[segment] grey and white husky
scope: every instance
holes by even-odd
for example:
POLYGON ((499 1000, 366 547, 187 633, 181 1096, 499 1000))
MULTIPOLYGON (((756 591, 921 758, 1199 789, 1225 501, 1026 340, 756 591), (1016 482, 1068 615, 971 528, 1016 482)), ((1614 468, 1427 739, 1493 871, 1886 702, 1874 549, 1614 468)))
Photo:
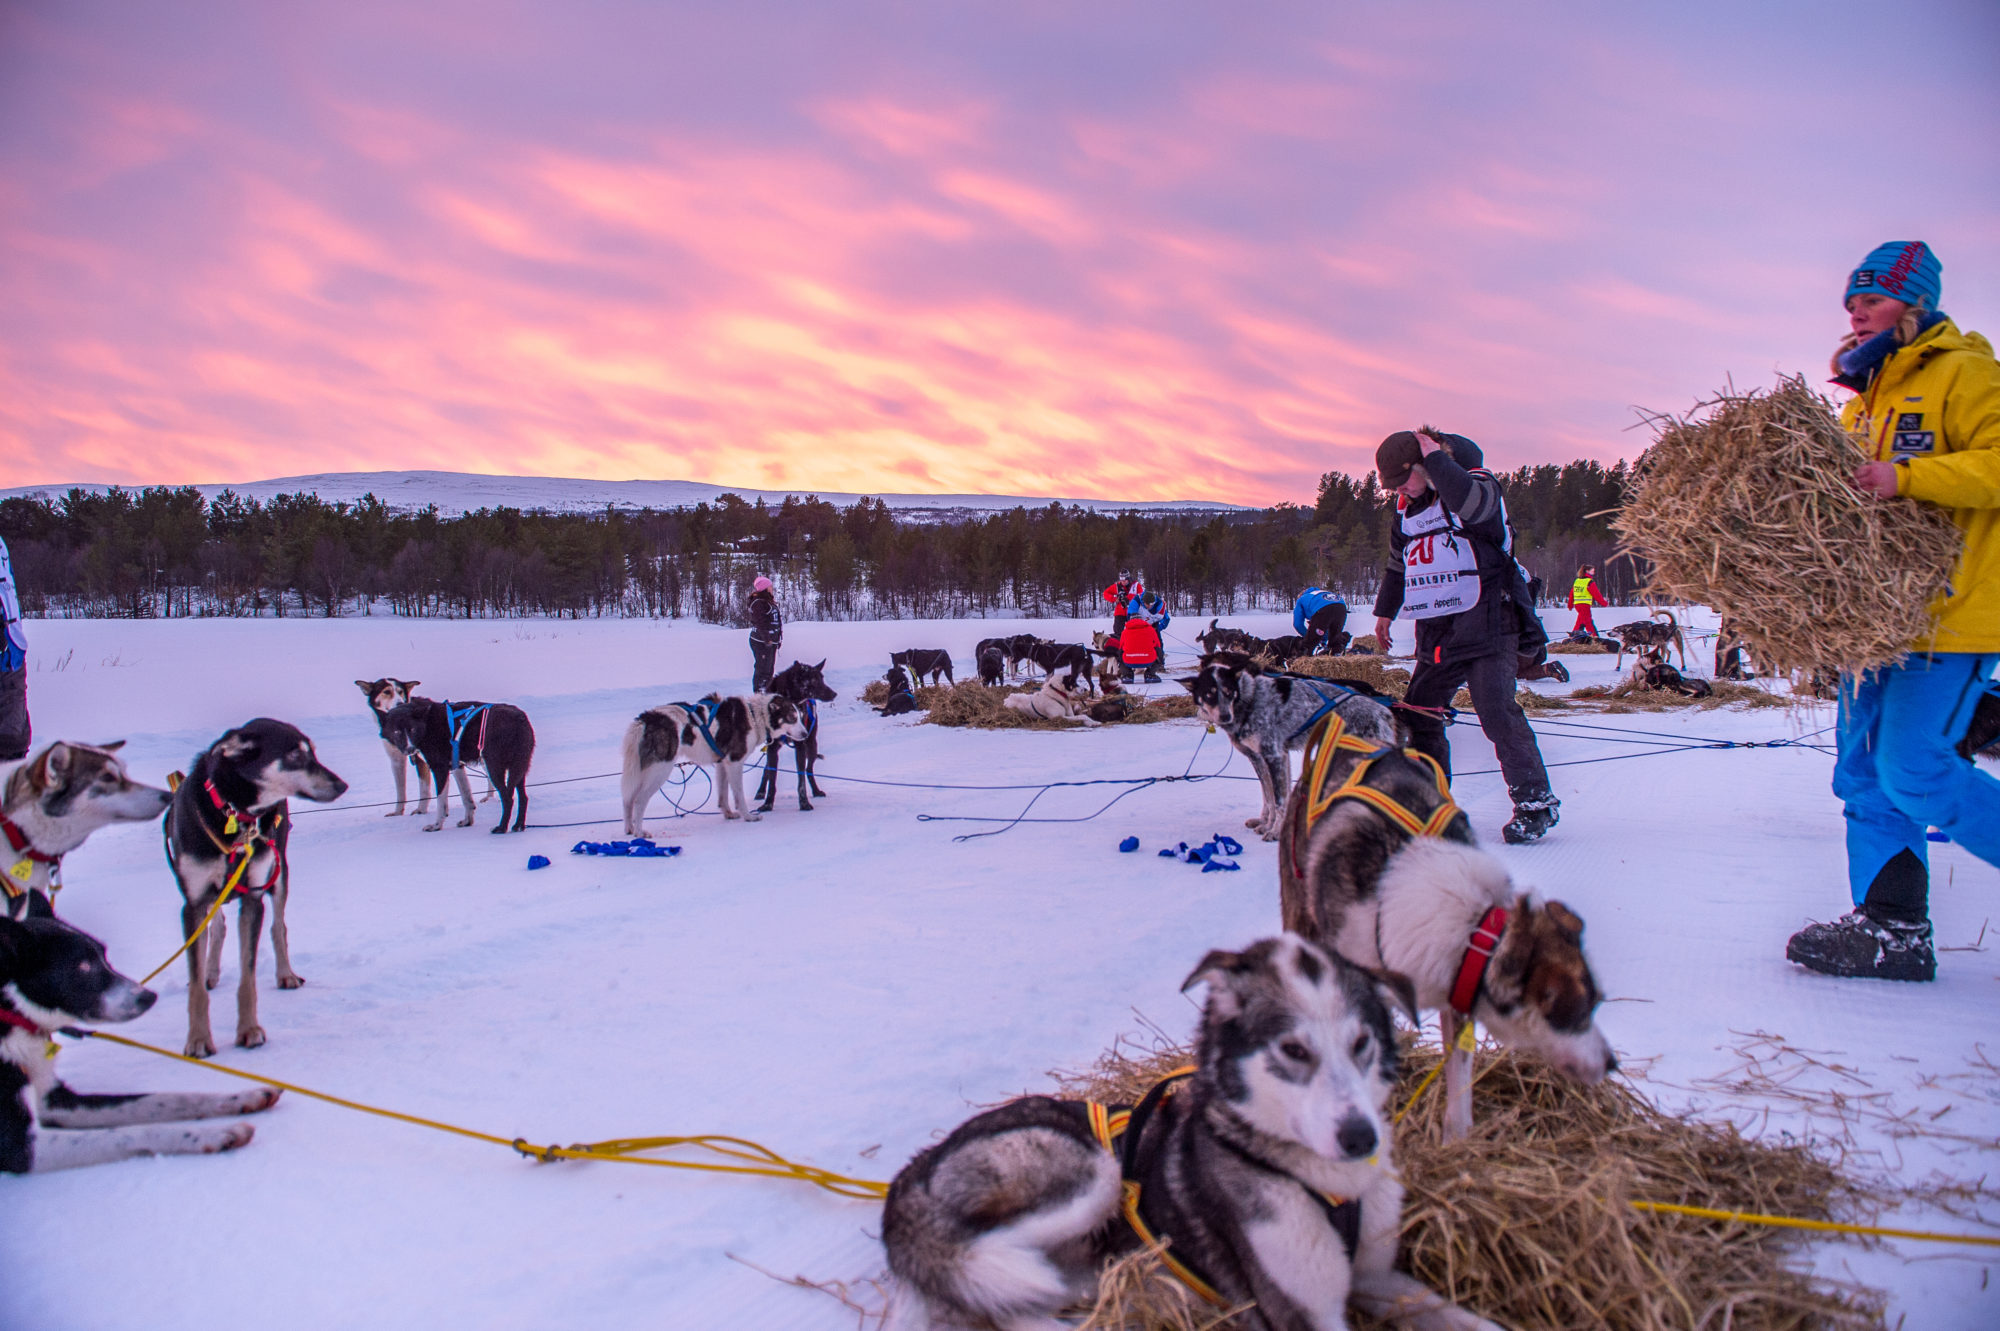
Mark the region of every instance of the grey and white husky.
POLYGON ((118 821, 149 821, 162 815, 172 798, 167 790, 132 781, 116 751, 123 746, 123 740, 101 745, 55 742, 7 775, 0 808, 0 897, 5 899, 0 914, 17 919, 26 917, 32 892, 51 902, 61 885, 61 860, 98 829, 118 821))
POLYGON ((1092 1298, 1103 1265, 1140 1246, 1139 1234, 1121 1215, 1124 1182, 1138 1185, 1137 1211, 1144 1226, 1227 1306, 1255 1303, 1235 1324, 1264 1331, 1339 1331, 1349 1304, 1421 1331, 1498 1331, 1491 1323, 1453 1306, 1396 1267, 1403 1190, 1391 1161, 1390 1102, 1397 1055, 1389 1004, 1409 1002, 1407 981, 1361 970, 1288 933, 1237 952, 1211 951, 1184 983, 1208 987, 1193 1075, 1170 1096, 1149 1095, 1134 1114, 1119 1158, 1101 1142, 1087 1103, 1043 1097, 1019 1099, 975 1117, 917 1156, 896 1176, 886 1199, 882 1233, 894 1282, 885 1331, 992 1325, 1012 1331, 1058 1327, 1057 1310, 1092 1298))
POLYGON ((1227 736, 1231 744, 1248 759, 1259 780, 1264 801, 1259 814, 1244 824, 1266 840, 1277 840, 1291 780, 1289 751, 1303 746, 1314 723, 1329 712, 1339 715, 1350 734, 1381 744, 1400 744, 1400 731, 1387 698, 1374 695, 1366 685, 1353 681, 1324 681, 1296 676, 1269 674, 1242 653, 1223 651, 1206 654, 1197 675, 1180 681, 1193 697, 1197 715, 1227 736))
POLYGON ((623 740, 621 794, 626 836, 643 837, 646 808, 678 762, 713 766, 718 807, 726 819, 760 820, 761 815, 746 797, 742 773, 746 760, 781 738, 797 743, 806 738, 806 728, 798 705, 783 697, 761 693, 727 697, 711 694, 699 703, 673 703, 641 713, 628 727, 623 740))

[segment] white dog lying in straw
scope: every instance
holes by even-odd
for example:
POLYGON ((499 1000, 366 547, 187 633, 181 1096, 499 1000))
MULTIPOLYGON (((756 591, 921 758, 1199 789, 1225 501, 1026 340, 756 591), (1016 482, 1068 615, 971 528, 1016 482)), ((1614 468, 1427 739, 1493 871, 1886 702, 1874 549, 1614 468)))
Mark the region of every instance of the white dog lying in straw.
POLYGON ((1010 694, 1003 701, 1007 708, 1045 719, 1072 720, 1086 726, 1095 727, 1100 723, 1084 713, 1087 705, 1077 691, 1077 676, 1071 673, 1050 676, 1041 689, 1033 693, 1010 694))

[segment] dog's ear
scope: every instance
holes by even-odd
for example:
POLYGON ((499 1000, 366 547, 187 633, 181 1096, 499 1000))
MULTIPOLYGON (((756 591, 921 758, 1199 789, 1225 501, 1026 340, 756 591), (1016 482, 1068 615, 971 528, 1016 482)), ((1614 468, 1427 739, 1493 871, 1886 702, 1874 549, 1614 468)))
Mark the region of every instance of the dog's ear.
POLYGON ((1407 1016, 1413 1026, 1421 1029, 1422 1024, 1418 1004, 1416 986, 1407 974, 1385 968, 1366 970, 1379 994, 1388 1005, 1407 1016))
POLYGON ((406 681, 401 681, 402 685, 406 691, 412 691, 420 685, 421 681, 417 680, 410 680, 406 681))
POLYGON ((822 661, 813 667, 814 670, 823 672, 827 662, 827 658, 823 658, 822 661))
POLYGON ((25 769, 31 786, 37 793, 44 792, 61 782, 69 767, 70 757, 67 745, 59 742, 51 745, 35 758, 25 769))
POLYGON ((1575 940, 1580 941, 1585 922, 1561 901, 1551 900, 1544 905, 1544 910, 1552 922, 1575 940))
POLYGON ((1182 983, 1181 991, 1185 992, 1198 984, 1206 983, 1214 987, 1227 985, 1235 969, 1242 964, 1242 954, 1219 949, 1209 951, 1182 983))
POLYGON ((366 696, 372 698, 374 690, 373 682, 358 679, 354 681, 358 689, 366 696))
POLYGON ((25 918, 30 919, 42 918, 47 919, 56 919, 52 903, 47 895, 38 890, 29 890, 26 894, 27 898, 25 918))
POLYGON ((123 748, 127 741, 123 739, 107 742, 94 746, 107 753, 114 753, 123 748))
POLYGON ((239 729, 231 729, 213 745, 213 751, 225 758, 232 760, 243 757, 255 751, 257 746, 255 740, 247 736, 239 729))
POLYGON ((1194 677, 1180 678, 1175 681, 1184 687, 1190 694, 1194 694, 1200 681, 1199 675, 1194 677))

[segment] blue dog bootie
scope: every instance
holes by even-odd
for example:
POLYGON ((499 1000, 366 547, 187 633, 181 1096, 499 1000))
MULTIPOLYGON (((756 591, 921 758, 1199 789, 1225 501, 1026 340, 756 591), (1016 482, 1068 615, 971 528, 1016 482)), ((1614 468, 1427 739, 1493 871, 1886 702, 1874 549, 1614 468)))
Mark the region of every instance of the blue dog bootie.
POLYGON ((1137 851, 1140 847, 1140 839, 1136 836, 1128 836, 1119 843, 1118 849, 1122 853, 1129 853, 1137 851))
POLYGON ((530 856, 527 862, 527 870, 532 871, 550 867, 551 861, 547 856, 536 854, 530 856))

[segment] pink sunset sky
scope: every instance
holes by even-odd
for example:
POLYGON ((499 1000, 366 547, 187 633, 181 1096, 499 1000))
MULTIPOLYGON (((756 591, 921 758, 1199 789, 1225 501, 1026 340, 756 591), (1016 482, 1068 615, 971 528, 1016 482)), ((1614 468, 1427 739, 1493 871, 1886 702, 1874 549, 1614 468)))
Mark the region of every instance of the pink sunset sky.
POLYGON ((230 482, 311 472, 418 468, 602 478, 683 478, 750 487, 1309 501, 1322 471, 1366 471, 1382 434, 1426 420, 1474 436, 1496 466, 1637 455, 1634 406, 1679 410, 1722 385, 1825 372, 1846 272, 1881 240, 1927 239, 1944 261, 1943 308, 1971 328, 2000 326, 2000 12, 1995 4, 1725 4, 711 3, 0 3, 0 484, 230 482))

